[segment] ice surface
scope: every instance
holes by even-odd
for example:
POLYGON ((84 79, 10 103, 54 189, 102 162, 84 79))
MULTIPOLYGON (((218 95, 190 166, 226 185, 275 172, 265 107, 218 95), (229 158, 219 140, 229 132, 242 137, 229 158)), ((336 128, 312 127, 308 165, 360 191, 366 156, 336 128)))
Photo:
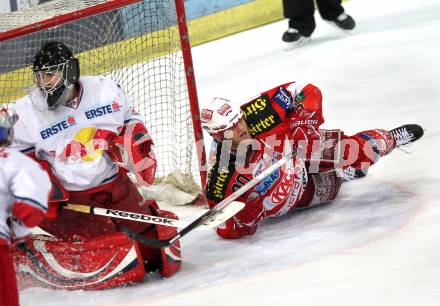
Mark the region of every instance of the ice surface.
MULTIPOLYGON (((195 231, 187 235, 182 242, 184 264, 182 270, 170 279, 163 280, 156 274, 149 275, 144 283, 134 287, 92 292, 81 291, 71 292, 32 288, 21 291, 21 303, 25 306, 80 306, 121 306, 160 305, 193 306, 318 305, 440 305, 440 61, 440 0, 352 0, 345 4, 346 11, 356 19, 357 27, 352 36, 341 33, 317 17, 317 27, 311 44, 296 50, 285 52, 280 39, 287 26, 286 20, 196 47, 193 52, 201 105, 218 96, 243 101, 280 83, 296 80, 313 83, 322 89, 324 100, 325 128, 340 128, 349 134, 368 128, 393 128, 405 123, 419 123, 426 129, 424 138, 407 149, 413 154, 406 154, 397 150, 374 166, 365 179, 343 184, 340 196, 332 205, 265 222, 254 236, 237 241, 220 240, 213 232, 195 231)), ((190 220, 202 213, 199 207, 170 207, 180 213, 181 219, 190 220)))

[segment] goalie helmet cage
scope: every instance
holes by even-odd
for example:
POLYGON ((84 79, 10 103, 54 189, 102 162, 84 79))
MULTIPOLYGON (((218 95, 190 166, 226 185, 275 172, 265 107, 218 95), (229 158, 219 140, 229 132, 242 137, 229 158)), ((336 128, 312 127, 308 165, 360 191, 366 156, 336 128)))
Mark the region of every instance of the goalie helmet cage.
POLYGON ((183 0, 53 0, 22 11, 4 14, 0 14, 0 104, 10 110, 15 100, 27 94, 33 83, 30 66, 34 55, 44 42, 58 40, 70 47, 79 59, 81 68, 81 75, 103 75, 118 83, 133 101, 136 109, 143 117, 154 142, 158 163, 157 174, 158 182, 170 182, 187 192, 195 194, 201 190, 197 180, 204 186, 206 179, 206 163, 193 68, 183 0))

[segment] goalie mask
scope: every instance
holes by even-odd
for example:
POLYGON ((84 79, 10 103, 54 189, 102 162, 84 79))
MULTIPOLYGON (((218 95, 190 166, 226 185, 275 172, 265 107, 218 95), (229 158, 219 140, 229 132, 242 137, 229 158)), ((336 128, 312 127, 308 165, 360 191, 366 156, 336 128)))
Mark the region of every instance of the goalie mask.
POLYGON ((7 147, 12 142, 13 134, 13 125, 12 120, 7 111, 5 108, 1 108, 0 111, 0 147, 7 147))
POLYGON ((220 98, 214 98, 212 102, 205 108, 203 108, 201 112, 201 116, 202 128, 212 135, 229 129, 235 125, 242 118, 243 114, 241 108, 237 105, 226 99, 220 98))
POLYGON ((50 42, 43 45, 43 47, 38 51, 34 57, 32 70, 34 75, 35 82, 46 102, 49 110, 55 109, 59 104, 67 102, 69 92, 73 91, 75 85, 79 79, 80 72, 78 59, 75 58, 71 50, 61 42, 50 42))

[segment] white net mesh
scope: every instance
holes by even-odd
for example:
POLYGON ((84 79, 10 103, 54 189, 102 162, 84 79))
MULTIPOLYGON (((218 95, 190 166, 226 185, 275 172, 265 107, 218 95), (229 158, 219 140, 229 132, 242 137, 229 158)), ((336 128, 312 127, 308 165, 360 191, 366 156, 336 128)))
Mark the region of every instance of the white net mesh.
MULTIPOLYGON (((163 179, 174 173, 172 181, 186 191, 196 192, 199 188, 198 165, 187 90, 184 67, 175 7, 173 0, 148 0, 114 9, 102 11, 95 15, 72 21, 23 35, 0 41, 0 103, 10 109, 15 100, 26 94, 28 89, 33 83, 30 67, 34 54, 44 42, 56 40, 63 42, 72 49, 80 61, 82 75, 106 75, 119 84, 133 100, 139 113, 143 115, 147 126, 155 143, 155 150, 158 160, 158 178, 163 179)), ((113 3, 127 3, 131 0, 115 0, 111 1, 99 0, 55 0, 21 12, 0 14, 0 31, 5 32, 38 22, 43 22, 55 16, 72 16, 72 12, 98 5, 113 3)))

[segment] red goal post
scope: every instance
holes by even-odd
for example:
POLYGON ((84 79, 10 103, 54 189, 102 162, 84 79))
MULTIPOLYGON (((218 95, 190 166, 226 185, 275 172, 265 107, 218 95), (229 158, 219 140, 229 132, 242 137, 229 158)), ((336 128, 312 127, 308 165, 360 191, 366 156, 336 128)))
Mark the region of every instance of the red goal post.
POLYGON ((145 121, 155 143, 155 150, 158 160, 158 182, 171 182, 185 191, 196 194, 206 182, 206 162, 191 52, 183 0, 53 0, 22 11, 0 15, 0 104, 10 110, 15 100, 27 94, 33 83, 30 67, 33 56, 45 41, 59 40, 69 46, 80 60, 81 75, 103 75, 112 79, 120 85, 133 100, 138 112, 144 116, 145 121))

